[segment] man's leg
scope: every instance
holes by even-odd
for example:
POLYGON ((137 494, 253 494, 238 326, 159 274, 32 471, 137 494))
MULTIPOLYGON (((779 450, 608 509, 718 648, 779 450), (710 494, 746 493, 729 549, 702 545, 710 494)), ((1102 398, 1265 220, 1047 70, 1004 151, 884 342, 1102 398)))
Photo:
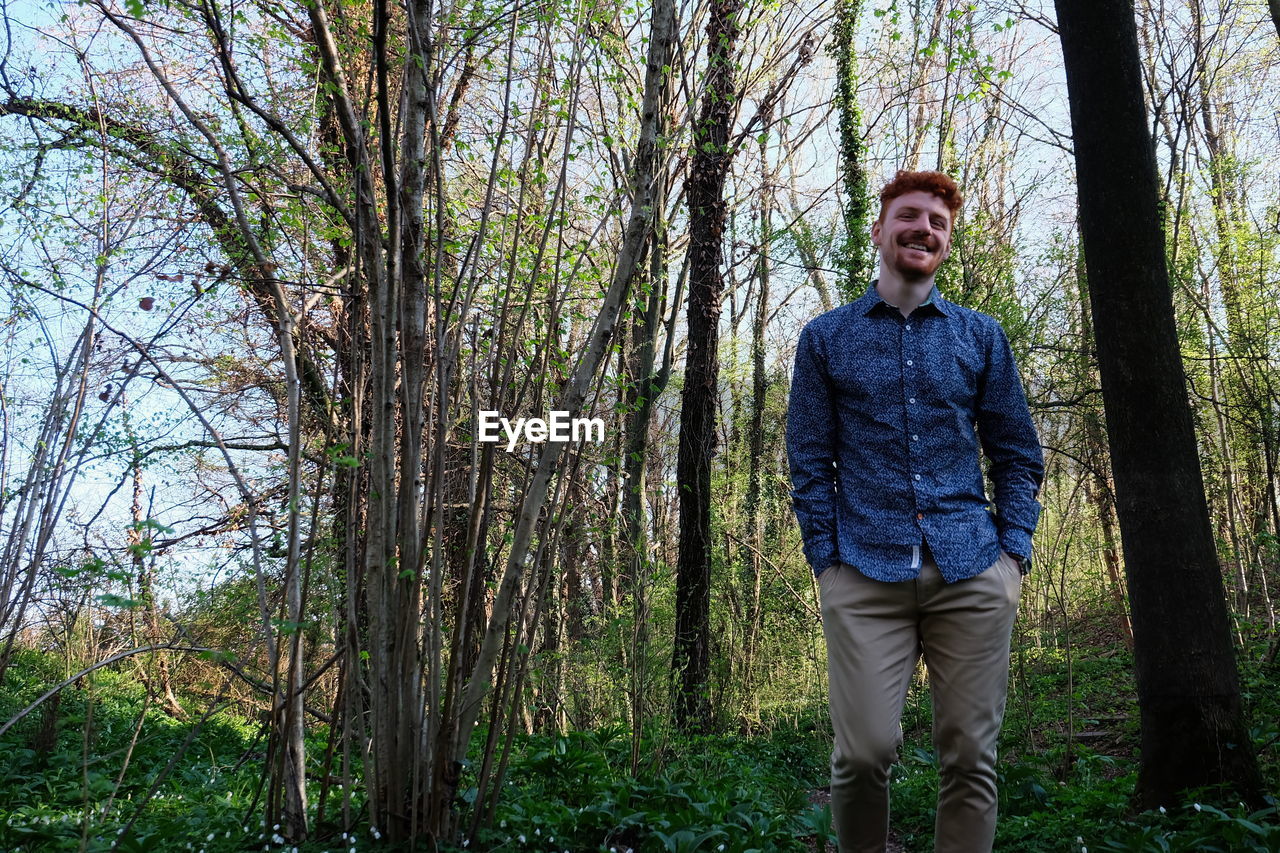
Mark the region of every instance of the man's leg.
POLYGON ((1004 555, 979 576, 952 584, 944 584, 932 559, 926 560, 921 577, 921 640, 928 673, 933 706, 933 736, 940 766, 940 786, 936 820, 935 852, 940 853, 985 853, 991 850, 995 832, 997 805, 995 759, 1007 691, 1011 634, 1021 587, 1021 574, 1015 561, 1004 555))
POLYGON ((842 565, 830 567, 819 576, 823 625, 827 647, 831 714, 835 738, 832 760, 832 810, 841 853, 883 853, 887 842, 889 807, 889 772, 901 741, 900 716, 919 648, 916 620, 916 582, 884 583, 866 578, 853 567, 842 565))

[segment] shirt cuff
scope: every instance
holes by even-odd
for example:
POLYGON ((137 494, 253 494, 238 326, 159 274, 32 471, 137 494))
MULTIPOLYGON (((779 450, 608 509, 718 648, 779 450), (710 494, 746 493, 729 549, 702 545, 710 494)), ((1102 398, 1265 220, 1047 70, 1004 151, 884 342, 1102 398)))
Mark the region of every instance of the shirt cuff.
POLYGON ((824 533, 813 540, 805 543, 804 552, 807 560, 811 568, 816 575, 832 565, 841 562, 834 538, 824 533))
POLYGON ((1032 541, 1030 532, 1020 528, 1009 526, 1002 530, 999 535, 999 544, 1002 549, 1013 556, 1026 559, 1032 557, 1032 541))

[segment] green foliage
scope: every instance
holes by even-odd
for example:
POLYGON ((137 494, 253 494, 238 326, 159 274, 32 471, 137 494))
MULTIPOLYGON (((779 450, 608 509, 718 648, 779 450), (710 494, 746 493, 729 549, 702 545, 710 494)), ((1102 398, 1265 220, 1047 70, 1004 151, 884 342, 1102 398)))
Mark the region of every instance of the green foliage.
MULTIPOLYGON (((1007 853, 1080 853, 1084 851, 1249 851, 1276 850, 1280 821, 1274 808, 1251 813, 1239 804, 1218 802, 1207 791, 1168 811, 1133 813, 1132 796, 1137 776, 1137 711, 1130 655, 1110 646, 1081 646, 1072 650, 1073 678, 1068 679, 1065 649, 1048 647, 1021 650, 1025 672, 1015 672, 1002 733, 998 768, 999 814, 995 849, 1007 853), (1091 749, 1069 735, 1083 731, 1096 731, 1103 724, 1111 731, 1091 749), (1068 712, 1075 726, 1067 727, 1068 712)), ((893 825, 907 851, 931 850, 938 783, 937 760, 928 744, 930 736, 929 702, 922 686, 912 688, 904 718, 905 743, 893 774, 893 825)), ((1270 790, 1275 792, 1278 782, 1274 764, 1268 760, 1278 699, 1274 680, 1255 654, 1242 656, 1242 675, 1255 726, 1252 734, 1270 790)))
MULTIPOLYGON (((240 760, 250 743, 251 726, 231 714, 217 713, 202 724, 183 753, 194 722, 170 718, 151 704, 130 753, 129 747, 144 706, 143 690, 129 664, 98 670, 39 707, 0 737, 0 849, 8 851, 107 851, 115 841, 117 851, 179 850, 198 840, 208 852, 244 849, 247 831, 242 822, 255 792, 258 767, 240 760), (172 759, 181 754, 169 774, 162 775, 172 759)), ((64 675, 56 656, 19 650, 0 696, 0 720, 7 720, 64 675)))
POLYGON ((495 826, 476 839, 481 850, 600 850, 632 848, 638 851, 777 851, 809 849, 800 839, 830 834, 822 809, 810 808, 806 792, 821 783, 826 761, 825 748, 797 741, 794 732, 767 740, 751 741, 725 737, 699 737, 664 743, 646 739, 645 756, 669 755, 670 764, 645 767, 636 778, 627 773, 630 741, 623 729, 608 729, 593 733, 575 732, 562 736, 529 738, 521 755, 513 760, 495 826))
MULTIPOLYGON (((814 801, 813 792, 825 784, 831 738, 820 708, 801 726, 776 725, 769 737, 711 736, 680 738, 656 727, 643 738, 639 774, 630 775, 630 732, 619 726, 517 738, 491 827, 482 828, 465 849, 469 851, 686 851, 801 851, 831 840, 830 808, 814 801)), ((269 828, 244 821, 251 812, 262 763, 256 725, 229 713, 218 713, 205 722, 165 778, 160 777, 190 735, 193 719, 177 720, 148 709, 127 769, 121 774, 122 759, 144 704, 142 687, 124 664, 100 670, 12 727, 0 741, 0 849, 16 851, 77 850, 105 851, 113 840, 125 851, 286 849, 269 828)), ((1274 807, 1254 812, 1204 793, 1167 812, 1132 813, 1130 799, 1136 777, 1132 731, 1121 725, 1107 753, 1069 744, 1064 721, 1069 702, 1079 728, 1132 712, 1131 661, 1111 648, 1076 648, 1070 697, 1062 649, 1024 649, 1027 672, 1015 681, 1001 744, 999 824, 996 848, 1004 853, 1076 853, 1087 851, 1280 851, 1280 821, 1274 807)), ((908 851, 930 850, 938 779, 937 757, 928 745, 930 724, 927 690, 920 684, 912 689, 903 723, 907 739, 893 774, 894 831, 908 851)), ((1274 749, 1277 697, 1274 675, 1257 650, 1241 657, 1247 700, 1255 716, 1254 739, 1273 790, 1276 764, 1265 757, 1274 749)), ((64 661, 47 653, 19 650, 0 699, 0 718, 7 719, 66 674, 64 661)), ((317 839, 299 850, 368 849, 330 823, 317 828, 317 839)), ((467 826, 478 796, 468 764, 460 793, 460 825, 467 826)), ((330 790, 329 815, 337 814, 341 793, 330 790)))

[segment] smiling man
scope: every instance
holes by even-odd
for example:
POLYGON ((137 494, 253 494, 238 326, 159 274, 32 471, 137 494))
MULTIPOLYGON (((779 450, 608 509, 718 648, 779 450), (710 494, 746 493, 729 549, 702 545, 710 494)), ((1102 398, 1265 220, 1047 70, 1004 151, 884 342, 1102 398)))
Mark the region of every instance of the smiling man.
POLYGON ((943 299, 933 280, 950 253, 952 226, 963 201, 954 180, 939 172, 901 172, 882 189, 880 214, 870 233, 880 255, 880 276, 860 299, 817 317, 800 333, 789 405, 787 435, 795 507, 807 559, 817 575, 828 655, 831 715, 835 739, 832 761, 832 810, 842 852, 884 851, 887 843, 890 769, 901 741, 900 715, 916 662, 924 656, 933 704, 933 740, 940 768, 935 851, 982 853, 992 848, 996 818, 996 747, 1005 705, 1012 628, 1040 508, 1037 498, 1044 460, 1007 339, 997 320, 943 299), (981 461, 984 452, 990 464, 993 498, 985 492, 981 461))

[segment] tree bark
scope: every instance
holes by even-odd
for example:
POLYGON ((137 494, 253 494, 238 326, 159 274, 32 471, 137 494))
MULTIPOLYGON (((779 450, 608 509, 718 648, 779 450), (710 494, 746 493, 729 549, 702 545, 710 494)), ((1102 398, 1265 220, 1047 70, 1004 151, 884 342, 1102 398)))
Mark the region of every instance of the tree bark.
POLYGON ((836 22, 833 29, 837 72, 835 100, 838 108, 842 178, 845 192, 844 219, 846 230, 843 271, 840 287, 844 302, 854 301, 861 295, 873 273, 873 268, 868 217, 867 178, 865 164, 866 148, 862 136, 862 116, 857 96, 858 68, 855 39, 862 0, 838 0, 836 8, 836 22))
POLYGON ((694 134, 690 175, 686 185, 690 216, 690 277, 687 315, 688 339, 684 387, 682 395, 677 474, 680 508, 679 554, 677 564, 676 619, 673 661, 676 724, 684 731, 705 730, 711 721, 707 691, 710 663, 709 609, 711 544, 711 464, 715 449, 715 414, 718 380, 718 326, 724 284, 721 269, 725 215, 724 184, 732 155, 727 138, 734 113, 734 50, 738 35, 741 0, 715 0, 707 26, 707 81, 694 134))
POLYGON ((1140 61, 1132 0, 1100 0, 1090 3, 1056 0, 1068 87, 1079 188, 1080 218, 1131 604, 1142 734, 1137 801, 1144 808, 1176 804, 1180 793, 1202 786, 1226 785, 1244 800, 1260 802, 1260 779, 1244 721, 1225 598, 1210 523, 1180 354, 1165 259, 1155 157, 1142 95, 1140 61))

